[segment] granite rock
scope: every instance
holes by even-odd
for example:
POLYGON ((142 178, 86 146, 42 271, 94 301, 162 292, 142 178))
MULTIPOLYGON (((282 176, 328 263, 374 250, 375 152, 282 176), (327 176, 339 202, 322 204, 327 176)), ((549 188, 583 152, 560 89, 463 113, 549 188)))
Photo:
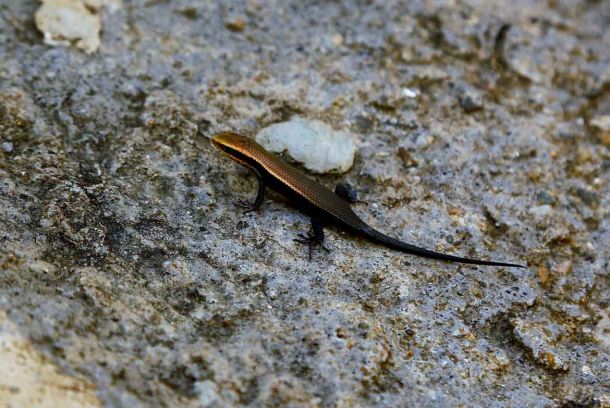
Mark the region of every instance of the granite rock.
MULTIPOLYGON (((12 339, 45 369, 36 371, 51 389, 83 388, 76 398, 107 406, 289 406, 298 407, 429 406, 605 406, 610 381, 609 326, 610 192, 604 118, 610 109, 606 63, 610 60, 607 1, 479 1, 452 2, 379 0, 368 2, 234 1, 125 1, 119 8, 93 7, 102 22, 99 51, 89 55, 76 47, 49 46, 33 24, 38 0, 0 2, 0 298, 1 336, 12 339), (273 193, 258 212, 244 215, 234 205, 235 200, 256 194, 256 177, 218 154, 208 140, 217 131, 236 130, 250 135, 296 116, 359 135, 358 155, 347 173, 310 175, 329 187, 343 180, 356 188, 359 200, 353 208, 365 221, 392 236, 423 247, 464 256, 528 263, 525 269, 477 267, 432 261, 399 253, 329 228, 326 237, 331 253, 316 253, 312 262, 294 239, 309 228, 309 220, 273 193), (456 89, 476 89, 485 99, 484 108, 470 115, 457 105, 456 89)), ((0 390, 1 396, 38 395, 40 381, 24 381, 22 387, 0 390)), ((3 361, 16 361, 10 347, 0 348, 3 361)), ((56 405, 68 406, 67 401, 48 392, 56 405)))

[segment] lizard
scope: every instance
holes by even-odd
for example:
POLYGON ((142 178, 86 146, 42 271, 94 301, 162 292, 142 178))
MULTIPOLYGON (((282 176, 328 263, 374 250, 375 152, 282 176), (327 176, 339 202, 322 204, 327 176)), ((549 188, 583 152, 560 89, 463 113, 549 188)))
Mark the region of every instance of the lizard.
POLYGON ((328 252, 324 244, 324 225, 334 224, 371 241, 399 251, 432 259, 478 265, 514 267, 522 268, 526 266, 510 263, 481 260, 441 253, 412 245, 386 235, 366 224, 353 210, 344 189, 332 191, 308 176, 303 172, 270 153, 252 139, 235 132, 223 132, 212 136, 211 142, 221 153, 254 172, 258 180, 258 192, 254 202, 240 200, 239 204, 245 208, 244 213, 258 210, 264 201, 266 188, 268 187, 281 194, 294 204, 299 210, 310 216, 312 229, 308 236, 301 236, 295 241, 309 245, 309 258, 311 259, 312 249, 317 246, 328 252))

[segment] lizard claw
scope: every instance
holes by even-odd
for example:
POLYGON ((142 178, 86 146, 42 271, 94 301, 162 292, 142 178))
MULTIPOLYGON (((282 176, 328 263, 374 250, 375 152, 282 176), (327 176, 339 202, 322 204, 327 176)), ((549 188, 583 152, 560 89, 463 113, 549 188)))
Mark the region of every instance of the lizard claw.
POLYGON ((307 236, 303 234, 299 234, 297 239, 295 239, 292 241, 307 245, 308 245, 309 249, 309 256, 308 258, 311 262, 312 258, 313 252, 314 247, 319 247, 326 252, 330 254, 330 250, 324 245, 322 240, 317 237, 313 235, 309 235, 307 236))
POLYGON ((236 203, 236 205, 242 208, 244 208, 243 213, 244 214, 254 211, 258 208, 255 204, 247 201, 246 200, 238 199, 236 203))

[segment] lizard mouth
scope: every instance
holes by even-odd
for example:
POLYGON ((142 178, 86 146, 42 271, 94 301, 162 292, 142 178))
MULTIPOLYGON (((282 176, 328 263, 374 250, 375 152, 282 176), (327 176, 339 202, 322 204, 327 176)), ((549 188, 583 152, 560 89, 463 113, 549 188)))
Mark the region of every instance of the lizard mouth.
POLYGON ((223 154, 233 158, 234 154, 229 146, 221 141, 221 138, 223 134, 217 134, 219 135, 215 135, 211 138, 211 142, 212 146, 223 154))
POLYGON ((223 133, 216 135, 212 137, 211 142, 213 146, 225 156, 238 163, 247 167, 250 167, 247 160, 247 156, 240 151, 227 144, 222 141, 223 133))

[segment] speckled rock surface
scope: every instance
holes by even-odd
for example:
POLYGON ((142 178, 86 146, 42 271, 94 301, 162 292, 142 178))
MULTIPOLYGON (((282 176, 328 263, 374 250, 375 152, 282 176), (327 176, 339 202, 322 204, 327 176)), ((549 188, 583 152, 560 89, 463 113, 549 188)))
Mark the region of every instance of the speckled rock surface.
MULTIPOLYGON (((0 1, 0 308, 11 326, 63 375, 84 379, 105 406, 286 406, 299 407, 424 406, 561 407, 610 405, 609 174, 610 155, 603 120, 610 110, 610 1, 523 1, 409 2, 389 1, 283 2, 126 1, 111 14, 102 7, 101 46, 95 54, 45 45, 33 22, 38 1, 0 1), (355 133, 361 142, 353 168, 343 176, 315 176, 328 187, 342 179, 357 187, 361 203, 354 208, 368 223, 409 242, 448 253, 528 263, 528 269, 470 267, 407 256, 330 229, 326 239, 332 253, 317 253, 312 263, 293 238, 308 228, 308 220, 273 193, 259 212, 242 215, 233 202, 255 194, 255 177, 219 155, 208 141, 215 131, 236 130, 250 134, 296 115, 355 133)), ((12 394, 30 392, 26 384, 12 394)))

